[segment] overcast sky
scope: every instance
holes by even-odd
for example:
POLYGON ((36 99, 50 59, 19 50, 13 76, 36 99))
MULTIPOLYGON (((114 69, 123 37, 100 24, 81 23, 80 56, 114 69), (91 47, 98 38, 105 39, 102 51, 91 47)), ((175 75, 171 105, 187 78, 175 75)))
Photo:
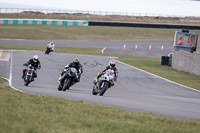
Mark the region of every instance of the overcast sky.
POLYGON ((100 11, 119 12, 140 13, 161 14, 177 15, 190 16, 199 16, 200 18, 200 1, 198 0, 0 0, 0 7, 19 7, 30 8, 28 7, 35 8, 53 8, 57 9, 74 10, 95 11, 100 11))

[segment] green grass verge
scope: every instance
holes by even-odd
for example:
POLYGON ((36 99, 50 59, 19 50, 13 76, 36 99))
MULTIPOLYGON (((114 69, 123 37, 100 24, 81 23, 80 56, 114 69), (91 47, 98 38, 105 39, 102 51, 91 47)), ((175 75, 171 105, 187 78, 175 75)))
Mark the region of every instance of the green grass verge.
MULTIPOLYGON (((93 54, 101 55, 101 50, 103 49, 97 48, 90 48, 74 47, 56 47, 54 52, 65 53, 71 53, 80 54, 84 54, 95 55, 93 54)), ((9 49, 16 50, 29 50, 44 51, 46 50, 46 46, 38 46, 22 45, 12 45, 0 44, 0 49, 11 50, 9 49)))
POLYGON ((133 60, 119 59, 119 61, 121 61, 132 66, 134 66, 141 69, 154 74, 170 80, 173 81, 174 81, 183 85, 194 88, 200 90, 200 76, 191 75, 191 74, 184 72, 176 70, 171 67, 165 66, 161 66, 161 61, 149 61, 137 60, 133 60))
MULTIPOLYGON (((118 27, 92 26, 85 27, 77 26, 62 26, 42 25, 0 25, 0 38, 21 39, 45 40, 173 40, 174 38, 175 31, 182 31, 179 29, 180 30, 172 29, 164 29, 142 28, 118 27)), ((200 31, 191 30, 191 32, 194 32, 200 34, 200 31)))
POLYGON ((174 133, 198 133, 200 130, 200 121, 198 120, 181 119, 164 116, 155 115, 150 113, 146 113, 131 111, 129 110, 103 106, 94 104, 88 104, 81 101, 72 101, 61 98, 50 97, 46 96, 29 95, 25 93, 18 92, 3 86, 0 86, 0 114, 1 118, 0 123, 0 129, 1 133, 40 133, 44 132, 53 133, 57 132, 62 133, 98 133, 102 132, 113 133, 174 133))
MULTIPOLYGON (((105 56, 111 56, 120 58, 118 60, 136 67, 142 69, 146 71, 160 76, 165 78, 190 87, 200 90, 200 76, 198 76, 192 75, 188 73, 175 70, 170 67, 164 66, 161 65, 161 63, 160 59, 156 58, 146 57, 140 57, 128 55, 110 54, 102 54, 101 51, 103 49, 97 48, 88 48, 70 47, 56 47, 55 50, 55 52, 69 53, 80 54, 98 55, 105 56)), ((0 49, 15 49, 30 50, 34 50, 45 51, 45 47, 39 46, 29 46, 25 45, 21 46, 17 45, 1 45, 0 43, 0 49)))

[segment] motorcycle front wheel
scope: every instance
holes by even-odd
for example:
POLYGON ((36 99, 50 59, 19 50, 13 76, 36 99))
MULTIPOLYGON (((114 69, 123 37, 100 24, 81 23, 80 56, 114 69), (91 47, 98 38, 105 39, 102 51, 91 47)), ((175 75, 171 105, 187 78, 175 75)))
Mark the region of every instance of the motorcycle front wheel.
POLYGON ((29 76, 26 77, 25 86, 28 86, 29 82, 30 84, 31 78, 30 76, 29 76))
POLYGON ((99 94, 101 96, 103 96, 107 89, 108 89, 109 85, 109 83, 107 82, 103 82, 104 85, 103 86, 101 89, 101 90, 99 94))
POLYGON ((67 91, 65 90, 69 89, 71 81, 72 80, 66 79, 63 86, 63 91, 67 91))

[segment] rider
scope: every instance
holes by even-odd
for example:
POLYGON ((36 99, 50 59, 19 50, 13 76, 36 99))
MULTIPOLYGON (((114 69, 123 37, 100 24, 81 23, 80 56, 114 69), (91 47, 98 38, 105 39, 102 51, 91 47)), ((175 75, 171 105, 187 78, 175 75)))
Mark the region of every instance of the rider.
POLYGON ((51 43, 47 44, 47 50, 48 48, 50 52, 53 51, 54 51, 55 44, 53 42, 49 42, 51 43))
MULTIPOLYGON (((28 66, 30 63, 32 67, 33 66, 35 70, 33 73, 33 78, 32 79, 34 82, 34 78, 37 78, 37 74, 36 70, 41 68, 41 65, 39 60, 39 56, 38 55, 34 55, 32 59, 31 59, 26 63, 22 65, 27 66, 28 66)), ((25 76, 26 69, 24 69, 23 72, 22 78, 26 77, 25 76)))
MULTIPOLYGON (((109 61, 109 66, 105 67, 103 71, 100 73, 98 73, 98 75, 94 82, 96 84, 97 83, 99 78, 103 75, 103 73, 109 69, 114 70, 114 76, 115 74, 114 81, 117 81, 118 74, 118 70, 117 70, 115 61, 114 60, 110 60, 112 61, 109 61)), ((114 86, 114 82, 113 81, 112 86, 114 86)))
POLYGON ((74 80, 75 84, 76 82, 80 82, 80 78, 82 73, 83 73, 82 65, 80 64, 79 59, 75 58, 71 64, 70 62, 70 64, 65 66, 63 71, 60 73, 61 77, 60 79, 60 83, 62 83, 64 78, 66 77, 62 76, 65 74, 63 73, 67 73, 66 72, 69 67, 72 67, 76 69, 78 74, 77 76, 79 76, 74 80))

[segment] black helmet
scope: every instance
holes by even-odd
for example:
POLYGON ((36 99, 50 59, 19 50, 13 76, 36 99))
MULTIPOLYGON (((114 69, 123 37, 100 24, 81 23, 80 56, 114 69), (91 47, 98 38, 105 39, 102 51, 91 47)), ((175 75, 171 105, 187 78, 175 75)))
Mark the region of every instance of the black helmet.
POLYGON ((74 64, 79 64, 79 61, 76 57, 73 61, 74 64))
POLYGON ((116 64, 114 60, 113 60, 109 61, 110 68, 111 67, 115 67, 116 64))

